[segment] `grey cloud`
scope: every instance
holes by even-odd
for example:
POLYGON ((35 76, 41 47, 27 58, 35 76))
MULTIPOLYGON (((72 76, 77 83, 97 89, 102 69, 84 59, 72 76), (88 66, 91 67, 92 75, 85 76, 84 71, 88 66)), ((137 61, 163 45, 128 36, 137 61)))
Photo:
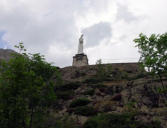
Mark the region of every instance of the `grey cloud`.
POLYGON ((15 8, 10 12, 2 12, 1 10, 1 14, 0 21, 2 21, 0 24, 0 29, 4 29, 8 32, 4 35, 4 39, 12 41, 11 44, 14 44, 20 40, 24 42, 27 47, 31 47, 32 50, 33 48, 38 49, 39 52, 42 48, 43 49, 47 50, 48 47, 54 43, 58 43, 56 44, 59 45, 67 47, 71 47, 73 42, 72 43, 72 39, 75 35, 76 27, 74 22, 74 18, 72 15, 72 12, 67 13, 62 15, 60 10, 59 13, 54 13, 51 15, 46 16, 40 15, 39 16, 34 14, 27 8, 21 8, 15 8), (72 16, 68 16, 69 15, 70 15, 72 16))
MULTIPOLYGON (((6 33, 1 37, 6 41, 10 41, 10 45, 13 46, 19 42, 20 40, 24 42, 25 47, 31 52, 39 52, 44 55, 47 54, 49 47, 56 46, 60 48, 74 49, 77 47, 79 32, 78 26, 76 26, 77 16, 80 15, 84 17, 90 9, 92 12, 103 11, 106 9, 107 3, 111 0, 106 0, 102 2, 101 0, 87 0, 83 1, 77 0, 69 0, 71 1, 63 0, 58 0, 50 1, 46 0, 40 1, 42 0, 15 1, 5 0, 7 4, 3 6, 3 2, 0 3, 0 31, 5 29, 6 33)), ((67 59, 62 56, 62 60, 67 59)), ((69 59, 71 56, 69 54, 69 59)), ((104 31, 102 27, 102 31, 104 31)), ((103 34, 101 37, 103 38, 103 34)))
MULTIPOLYGON (((71 65, 72 57, 76 52, 78 40, 81 29, 82 27, 82 31, 85 35, 86 45, 88 47, 94 47, 86 50, 89 57, 89 52, 93 49, 95 50, 91 53, 92 57, 97 57, 98 55, 94 51, 99 51, 94 46, 100 45, 99 46, 104 56, 109 53, 110 53, 116 57, 116 55, 111 53, 111 49, 105 50, 105 45, 101 46, 99 43, 110 39, 115 42, 130 42, 136 35, 136 33, 140 33, 142 31, 157 32, 155 31, 161 32, 166 31, 166 21, 165 4, 164 0, 158 0, 162 2, 148 0, 146 3, 144 0, 139 1, 135 0, 134 1, 128 0, 121 0, 119 5, 117 1, 111 0, 44 0, 3 0, 0 3, 0 31, 6 31, 2 38, 2 40, 6 42, 10 41, 11 46, 15 45, 19 40, 22 40, 29 52, 39 52, 47 56, 47 60, 56 62, 59 66, 66 65, 71 65), (144 14, 148 15, 148 21, 142 22, 143 18, 139 17, 140 13, 142 15, 144 14), (137 16, 129 9, 134 7, 138 8, 137 16), (110 11, 114 12, 111 20, 108 18, 100 19, 100 16, 110 17, 110 11), (149 3, 155 3, 152 8, 149 3), (117 22, 118 20, 122 20, 126 22, 117 22), (91 24, 92 26, 85 28, 84 27, 91 24), (129 4, 129 1, 133 2, 135 4, 129 4), (155 17, 155 14, 159 16, 159 18, 155 17), (113 1, 114 6, 111 6, 112 2, 113 1), (132 23, 130 24, 127 27, 127 23, 132 23), (117 6, 117 14, 115 10, 117 6), (82 18, 86 20, 82 22, 82 18), (149 26, 147 30, 145 26, 149 26), (161 5, 156 3, 163 3, 161 5), (90 22, 87 25, 86 22, 90 22), (94 25, 93 23, 99 23, 94 25), (138 27, 135 27, 137 23, 138 27), (114 7, 113 11, 111 8, 114 7), (146 7, 150 6, 149 8, 146 7)), ((120 43, 119 47, 124 49, 124 43, 120 43)), ((117 49, 116 45, 111 45, 112 49, 117 49)), ((132 49, 129 47, 125 50, 129 51, 132 49)), ((126 53, 122 55, 128 56, 126 53)), ((135 12, 136 10, 132 10, 135 12)))
POLYGON ((126 22, 131 22, 139 19, 133 14, 133 13, 129 11, 128 6, 126 5, 117 4, 118 9, 117 16, 117 20, 124 20, 126 22))
POLYGON ((99 23, 94 25, 90 27, 83 29, 82 32, 86 37, 85 39, 86 41, 86 47, 91 47, 99 45, 99 44, 102 40, 111 38, 112 34, 112 30, 110 26, 110 23, 106 22, 101 22, 99 23))
MULTIPOLYGON (((55 44, 62 47, 72 48, 78 37, 79 32, 77 27, 75 23, 76 19, 75 14, 84 16, 87 12, 88 10, 92 10, 92 8, 96 11, 99 9, 104 9, 105 3, 98 0, 97 1, 92 3, 92 0, 83 1, 75 0, 68 1, 66 0, 60 0, 62 1, 57 0, 50 2, 46 0, 43 1, 39 3, 40 0, 35 1, 31 0, 31 4, 17 1, 19 2, 12 3, 14 2, 8 1, 10 7, 11 5, 10 10, 6 10, 3 6, 0 8, 0 16, 1 14, 0 21, 0 30, 5 30, 6 32, 4 36, 3 37, 4 40, 10 41, 10 45, 12 46, 16 44, 20 40, 24 42, 25 46, 37 52, 43 52, 47 51, 48 47, 54 44, 55 46, 55 44), (34 5, 38 3, 40 7, 34 5), (46 4, 46 8, 45 6, 44 4, 46 4)), ((106 2, 108 1, 110 0, 106 0, 106 2)), ((1 7, 1 3, 0 6, 1 7)))

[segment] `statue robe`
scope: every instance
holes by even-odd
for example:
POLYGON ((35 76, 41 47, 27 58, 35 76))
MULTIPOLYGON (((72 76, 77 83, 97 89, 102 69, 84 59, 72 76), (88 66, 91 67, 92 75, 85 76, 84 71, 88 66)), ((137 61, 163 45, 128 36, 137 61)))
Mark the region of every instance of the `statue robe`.
POLYGON ((79 40, 78 53, 79 54, 83 54, 83 40, 82 36, 79 40))

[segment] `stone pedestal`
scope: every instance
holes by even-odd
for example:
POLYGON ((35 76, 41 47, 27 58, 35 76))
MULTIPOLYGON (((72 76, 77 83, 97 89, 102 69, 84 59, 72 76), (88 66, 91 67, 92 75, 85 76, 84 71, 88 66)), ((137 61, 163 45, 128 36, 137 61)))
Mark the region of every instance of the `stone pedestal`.
POLYGON ((81 67, 79 66, 84 66, 88 65, 88 60, 87 55, 83 54, 76 54, 73 58, 73 62, 72 66, 81 67))

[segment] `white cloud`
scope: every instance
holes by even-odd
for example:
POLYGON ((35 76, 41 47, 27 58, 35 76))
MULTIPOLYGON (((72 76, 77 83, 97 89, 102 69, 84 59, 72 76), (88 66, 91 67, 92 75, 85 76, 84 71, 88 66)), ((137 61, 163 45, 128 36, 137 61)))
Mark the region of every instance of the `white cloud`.
POLYGON ((30 52, 39 52, 45 55, 48 61, 53 62, 60 67, 72 65, 72 57, 77 51, 78 43, 78 39, 82 31, 85 33, 86 42, 88 47, 86 47, 85 51, 88 55, 91 64, 95 63, 96 59, 102 58, 106 62, 116 62, 119 60, 124 62, 127 61, 137 60, 139 56, 137 52, 137 48, 134 48, 133 39, 137 37, 140 32, 148 34, 155 33, 163 33, 167 31, 167 7, 166 9, 167 1, 165 0, 117 0, 69 0, 5 0, 1 0, 0 5, 0 31, 4 31, 5 33, 2 38, 5 42, 10 41, 9 45, 13 46, 21 39, 30 52))

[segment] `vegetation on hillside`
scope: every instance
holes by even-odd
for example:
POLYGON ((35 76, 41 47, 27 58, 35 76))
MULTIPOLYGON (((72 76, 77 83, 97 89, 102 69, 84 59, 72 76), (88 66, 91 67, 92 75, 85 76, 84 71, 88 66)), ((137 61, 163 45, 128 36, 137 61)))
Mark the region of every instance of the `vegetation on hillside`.
POLYGON ((149 37, 145 36, 147 35, 141 34, 140 34, 138 38, 137 38, 133 41, 138 45, 135 45, 139 48, 139 52, 141 55, 140 59, 139 61, 142 65, 147 71, 152 73, 154 75, 158 75, 161 81, 162 85, 163 85, 162 75, 165 73, 166 75, 167 73, 167 33, 164 34, 160 35, 157 35, 153 34, 149 37))
POLYGON ((101 114, 99 115, 88 119, 83 126, 83 128, 161 128, 159 122, 157 122, 145 123, 140 121, 136 121, 134 117, 135 117, 134 114, 129 113, 126 113, 122 114, 101 114))
POLYGON ((144 69, 150 73, 155 77, 157 77, 158 76, 162 85, 163 86, 158 88, 158 92, 162 94, 162 92, 167 99, 167 85, 164 85, 163 81, 164 77, 166 80, 167 76, 167 33, 161 34, 163 35, 157 34, 159 35, 153 34, 149 37, 141 33, 138 38, 137 37, 134 41, 139 50, 139 52, 141 55, 139 62, 144 69))
POLYGON ((149 113, 149 110, 157 109, 159 107, 164 107, 165 101, 160 93, 166 94, 164 78, 165 78, 167 63, 166 61, 167 57, 167 34, 159 35, 152 35, 150 38, 140 33, 139 38, 134 40, 139 48, 141 55, 140 63, 142 64, 143 68, 140 72, 136 68, 134 72, 131 68, 126 70, 118 67, 115 68, 111 65, 103 65, 100 59, 94 67, 96 71, 93 76, 86 75, 87 71, 81 72, 77 70, 73 77, 70 69, 70 78, 76 79, 72 81, 64 81, 62 75, 58 69, 45 61, 44 57, 39 54, 27 54, 22 43, 16 46, 19 50, 19 54, 13 54, 11 59, 5 63, 5 61, 0 64, 0 128, 162 128, 158 118, 160 114, 164 114, 164 111, 160 113, 153 111, 149 113), (146 69, 154 75, 158 75, 164 88, 159 89, 157 85, 152 86, 153 82, 158 85, 158 81, 146 81, 145 77, 152 78, 149 73, 145 72, 144 69, 146 69), (155 120, 150 118, 155 114, 155 120), (78 75, 84 79, 79 79, 78 75))
POLYGON ((3 128, 33 128, 37 127, 36 124, 39 128, 41 123, 37 123, 42 121, 47 114, 50 107, 54 105, 56 98, 53 85, 51 81, 49 81, 50 78, 56 70, 57 69, 49 64, 50 63, 45 62, 44 58, 38 54, 27 54, 22 43, 20 43, 19 46, 15 46, 20 50, 20 54, 13 54, 11 59, 7 62, 2 62, 1 65, 0 69, 1 73, 0 78, 0 127, 3 128))

